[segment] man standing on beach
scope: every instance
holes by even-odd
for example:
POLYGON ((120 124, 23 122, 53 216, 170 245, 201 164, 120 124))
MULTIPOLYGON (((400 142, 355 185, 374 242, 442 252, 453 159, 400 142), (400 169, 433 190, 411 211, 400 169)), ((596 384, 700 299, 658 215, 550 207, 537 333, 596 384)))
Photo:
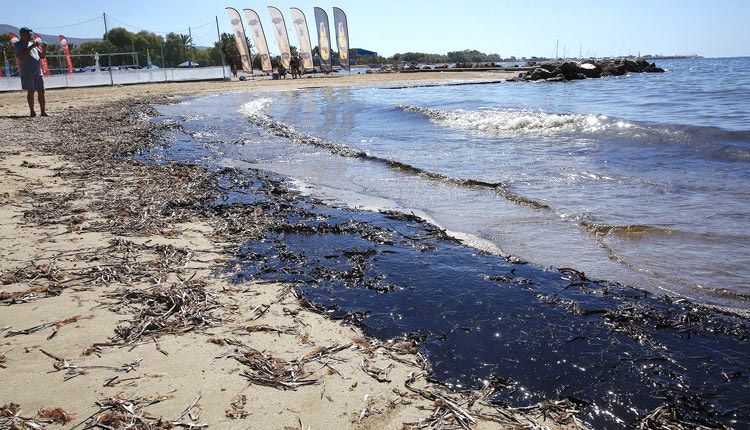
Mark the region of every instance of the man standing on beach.
POLYGON ((38 92, 38 99, 42 116, 47 116, 44 83, 41 70, 41 59, 46 58, 47 44, 45 43, 32 42, 32 37, 33 31, 25 27, 20 29, 20 40, 14 44, 14 49, 16 56, 20 59, 19 72, 22 84, 22 89, 28 91, 27 98, 31 117, 37 116, 34 109, 34 92, 38 92))

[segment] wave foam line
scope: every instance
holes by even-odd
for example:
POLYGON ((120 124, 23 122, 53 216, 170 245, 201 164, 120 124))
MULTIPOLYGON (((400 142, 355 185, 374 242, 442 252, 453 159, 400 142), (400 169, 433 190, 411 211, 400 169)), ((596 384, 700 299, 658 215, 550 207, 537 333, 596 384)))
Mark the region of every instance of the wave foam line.
POLYGON ((267 131, 275 136, 285 138, 299 144, 309 145, 325 149, 333 154, 350 158, 355 158, 382 164, 395 171, 429 180, 437 181, 461 187, 489 189, 493 191, 498 195, 516 204, 532 207, 536 209, 551 209, 548 205, 522 196, 508 189, 507 185, 501 182, 495 183, 469 179, 457 178, 438 173, 428 171, 412 165, 394 160, 381 158, 342 144, 338 144, 307 134, 298 131, 291 126, 274 120, 265 113, 265 108, 274 102, 269 98, 262 98, 247 103, 240 108, 239 112, 245 116, 251 123, 267 131))
POLYGON ((701 157, 732 162, 750 162, 750 131, 728 131, 713 127, 700 127, 676 125, 649 126, 596 114, 557 114, 525 110, 490 108, 474 111, 460 109, 454 110, 446 110, 396 104, 394 108, 422 114, 441 126, 499 136, 515 137, 522 133, 539 135, 571 132, 629 139, 652 144, 664 144, 693 147, 701 157))
POLYGON ((568 114, 567 115, 515 110, 492 110, 470 111, 461 109, 453 110, 445 110, 403 105, 395 105, 394 107, 405 111, 423 114, 435 122, 446 127, 471 130, 477 130, 497 134, 508 132, 528 131, 535 132, 542 131, 547 132, 567 130, 573 128, 590 128, 594 130, 605 125, 606 116, 568 114))

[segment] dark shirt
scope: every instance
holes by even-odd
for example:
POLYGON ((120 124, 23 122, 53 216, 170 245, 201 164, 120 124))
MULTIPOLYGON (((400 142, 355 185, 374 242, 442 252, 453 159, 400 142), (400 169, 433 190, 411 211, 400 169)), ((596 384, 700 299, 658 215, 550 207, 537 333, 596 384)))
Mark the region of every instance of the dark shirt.
POLYGON ((24 77, 37 75, 41 75, 40 49, 36 46, 29 51, 29 55, 23 58, 18 57, 20 53, 24 51, 33 42, 25 42, 21 40, 14 44, 14 50, 16 55, 20 61, 20 76, 24 77))

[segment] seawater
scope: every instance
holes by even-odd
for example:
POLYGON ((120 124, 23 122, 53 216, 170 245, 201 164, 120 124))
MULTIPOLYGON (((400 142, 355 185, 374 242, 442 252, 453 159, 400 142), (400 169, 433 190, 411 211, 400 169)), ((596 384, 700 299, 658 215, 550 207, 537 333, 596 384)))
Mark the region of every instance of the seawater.
POLYGON ((200 146, 201 157, 221 167, 251 167, 285 175, 295 182, 300 190, 338 204, 375 210, 389 209, 419 215, 477 249, 520 259, 545 268, 572 268, 595 278, 748 312, 750 299, 750 58, 657 61, 668 72, 562 83, 508 83, 403 87, 325 88, 269 93, 240 92, 188 100, 178 105, 159 107, 164 114, 179 119, 186 133, 200 146))
MULTIPOLYGON (((302 193, 333 203, 340 208, 322 207, 314 199, 294 201, 312 221, 295 214, 291 224, 359 225, 365 232, 306 234, 306 228, 270 234, 261 241, 248 241, 238 253, 239 277, 250 276, 296 282, 313 301, 331 307, 334 318, 353 311, 368 311, 365 332, 383 338, 410 333, 422 334, 435 379, 457 388, 487 384, 497 390, 498 400, 518 406, 567 395, 588 403, 582 418, 594 428, 620 428, 667 403, 689 418, 716 423, 735 418, 738 428, 747 425, 748 358, 745 319, 695 312, 681 298, 748 312, 748 181, 750 154, 749 58, 660 62, 670 72, 566 83, 506 83, 377 88, 325 88, 269 93, 240 92, 188 99, 178 104, 158 107, 167 121, 179 125, 164 137, 169 144, 145 156, 202 164, 211 168, 258 169, 282 175, 302 193), (463 242, 424 239, 437 236, 425 226, 380 210, 417 214, 463 242), (354 260, 362 263, 365 284, 349 284, 334 275, 350 270, 354 260), (608 282, 591 282, 565 267, 608 282), (663 300, 642 290, 668 295, 679 300, 663 300), (346 206, 372 211, 349 211, 346 206)), ((239 190, 228 200, 250 198, 250 190, 239 190)), ((288 199, 268 193, 265 199, 288 199)))

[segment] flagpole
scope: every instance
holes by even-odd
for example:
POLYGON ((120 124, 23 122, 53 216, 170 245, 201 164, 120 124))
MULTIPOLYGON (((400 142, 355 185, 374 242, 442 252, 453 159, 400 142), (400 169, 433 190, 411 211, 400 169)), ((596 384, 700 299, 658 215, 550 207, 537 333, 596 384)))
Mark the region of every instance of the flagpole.
POLYGON ((192 47, 193 45, 191 28, 189 26, 189 31, 190 49, 190 62, 189 67, 192 68, 193 66, 193 51, 192 47))
POLYGON ((107 46, 109 73, 112 87, 115 84, 113 82, 112 69, 111 52, 109 43, 108 32, 106 16, 106 13, 103 13, 105 30, 106 46, 107 46))
POLYGON ((222 75, 224 80, 226 80, 225 69, 225 64, 223 52, 223 48, 220 31, 219 28, 218 16, 215 16, 216 20, 216 24, 218 40, 219 46, 218 44, 219 49, 218 49, 222 67, 222 75))

